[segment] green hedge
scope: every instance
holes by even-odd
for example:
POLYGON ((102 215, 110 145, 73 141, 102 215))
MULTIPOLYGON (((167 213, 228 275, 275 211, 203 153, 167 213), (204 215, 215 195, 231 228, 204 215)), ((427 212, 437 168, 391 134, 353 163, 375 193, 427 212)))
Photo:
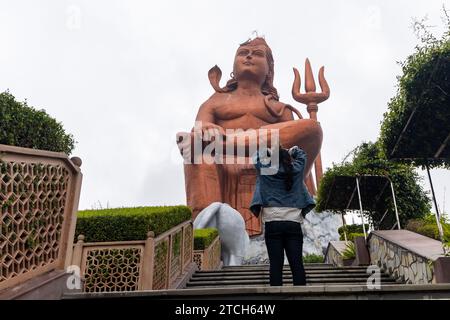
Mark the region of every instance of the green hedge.
POLYGON ((214 240, 218 235, 218 230, 215 228, 208 228, 204 229, 198 229, 194 230, 194 250, 203 250, 209 246, 214 240))
MULTIPOLYGON (((353 240, 357 237, 363 236, 364 238, 364 233, 347 233, 347 241, 355 241, 353 240)), ((341 236, 340 234, 340 241, 345 241, 345 237, 343 233, 341 236)))
POLYGON ((303 256, 303 263, 323 263, 324 261, 324 256, 322 255, 310 254, 306 254, 308 255, 303 256))
MULTIPOLYGON (((405 228, 409 230, 423 235, 440 241, 440 238, 438 229, 435 218, 433 214, 429 214, 421 219, 413 219, 409 220, 405 228)), ((445 219, 441 219, 441 223, 443 228, 444 234, 444 242, 450 242, 450 224, 446 223, 445 219)))
MULTIPOLYGON (((362 224, 351 224, 353 225, 348 225, 338 228, 338 232, 340 236, 340 240, 344 240, 344 229, 345 229, 349 241, 353 241, 354 240, 349 238, 352 233, 353 236, 357 236, 361 234, 364 235, 363 233, 363 229, 362 224)), ((369 225, 367 224, 365 224, 366 232, 368 231, 369 225)))
POLYGON ((191 219, 192 213, 190 208, 186 206, 160 206, 158 207, 146 207, 120 208, 96 210, 87 210, 78 212, 77 222, 75 236, 75 242, 79 234, 84 234, 86 242, 128 241, 133 240, 146 240, 148 231, 153 231, 157 236, 177 225, 183 222, 191 219))
POLYGON ((52 151, 70 154, 74 148, 75 142, 71 134, 66 134, 62 125, 44 111, 46 110, 37 110, 27 105, 26 102, 19 102, 15 100, 15 97, 8 92, 0 93, 0 144, 52 151))

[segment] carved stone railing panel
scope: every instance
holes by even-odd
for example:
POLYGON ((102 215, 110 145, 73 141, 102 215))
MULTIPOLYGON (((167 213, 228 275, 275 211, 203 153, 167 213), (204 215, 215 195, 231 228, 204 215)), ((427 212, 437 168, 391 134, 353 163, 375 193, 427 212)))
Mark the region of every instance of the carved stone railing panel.
POLYGON ((84 236, 80 235, 74 249, 72 264, 80 267, 81 276, 84 281, 84 292, 91 292, 129 291, 142 290, 157 290, 170 288, 175 286, 180 277, 185 276, 192 263, 193 234, 192 221, 187 221, 154 238, 153 232, 149 232, 147 240, 143 241, 131 241, 96 243, 84 243, 84 236), (184 251, 191 249, 190 254, 184 251), (182 257, 189 259, 183 262, 182 257))
POLYGON ((183 232, 183 269, 190 263, 192 262, 193 256, 193 227, 190 223, 184 227, 183 232))
POLYGON ((168 261, 167 263, 168 257, 169 243, 168 239, 160 241, 155 245, 154 266, 153 281, 153 285, 152 289, 154 290, 163 289, 167 287, 168 277, 168 261))
POLYGON ((210 262, 210 267, 213 271, 219 268, 221 261, 221 245, 218 236, 215 241, 211 244, 209 252, 209 256, 208 258, 210 262))
POLYGON ((197 266, 199 270, 216 270, 220 268, 221 264, 221 249, 220 238, 216 237, 214 241, 206 248, 203 250, 195 250, 193 259, 197 266))
POLYGON ((82 177, 79 169, 65 154, 31 149, 0 145, 0 290, 25 281, 33 277, 55 269, 64 269, 67 261, 67 256, 71 254, 73 234, 75 225, 75 214, 77 210, 82 177))
POLYGON ((143 246, 137 247, 111 248, 99 248, 86 250, 84 276, 84 292, 101 292, 124 291, 131 291, 138 290, 139 286, 139 276, 141 268, 142 258, 143 246))
POLYGON ((198 270, 202 270, 203 254, 203 250, 198 250, 194 251, 193 261, 196 263, 198 270))
POLYGON ((181 256, 182 246, 181 248, 183 231, 182 229, 176 233, 171 236, 171 240, 172 242, 171 246, 170 259, 170 271, 169 282, 171 283, 181 274, 182 264, 182 254, 181 256))

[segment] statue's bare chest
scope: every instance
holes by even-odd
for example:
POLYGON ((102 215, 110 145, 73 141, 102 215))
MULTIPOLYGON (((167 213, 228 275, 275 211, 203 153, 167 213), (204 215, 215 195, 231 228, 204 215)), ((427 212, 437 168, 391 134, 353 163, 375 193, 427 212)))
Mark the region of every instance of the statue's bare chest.
POLYGON ((215 113, 216 121, 226 128, 241 128, 246 129, 251 128, 255 128, 272 123, 276 121, 267 111, 263 99, 254 99, 253 101, 249 99, 235 100, 225 101, 217 106, 215 109, 215 113))

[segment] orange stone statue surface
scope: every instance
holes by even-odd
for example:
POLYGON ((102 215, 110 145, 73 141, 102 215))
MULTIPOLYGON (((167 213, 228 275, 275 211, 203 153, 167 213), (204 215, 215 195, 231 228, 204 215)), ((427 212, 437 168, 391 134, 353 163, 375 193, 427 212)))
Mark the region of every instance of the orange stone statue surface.
MULTIPOLYGON (((236 53, 231 78, 224 87, 220 87, 221 70, 216 66, 209 71, 208 76, 215 93, 200 106, 196 119, 202 123, 200 134, 206 135, 219 132, 223 139, 224 146, 232 144, 233 149, 238 148, 238 137, 250 129, 267 129, 268 133, 277 131, 280 143, 285 149, 297 145, 307 153, 307 162, 305 168, 305 182, 311 194, 315 195, 315 186, 310 172, 315 162, 316 182, 321 178, 320 152, 322 141, 322 129, 316 118, 317 104, 327 99, 330 92, 322 67, 319 73, 319 82, 322 89, 322 93, 316 93, 314 81, 309 63, 306 59, 305 76, 306 93, 300 93, 300 75, 294 67, 295 78, 292 89, 293 99, 307 105, 310 119, 304 119, 300 113, 290 105, 280 102, 277 90, 273 85, 274 73, 274 62, 271 50, 264 39, 259 37, 241 44, 236 53), (235 133, 227 134, 227 129, 242 129, 235 133), (299 119, 294 119, 294 112, 299 119)), ((249 236, 261 234, 261 221, 252 214, 249 209, 256 181, 256 172, 249 158, 249 145, 253 143, 259 144, 259 136, 244 138, 245 158, 231 164, 206 161, 199 163, 184 163, 187 203, 193 210, 194 217, 203 209, 213 202, 227 203, 241 213, 245 221, 249 236)), ((196 133, 194 129, 189 133, 177 133, 177 143, 181 151, 187 149, 186 140, 179 139, 181 135, 190 135, 193 140, 196 133)), ((209 143, 202 140, 202 149, 209 143)))

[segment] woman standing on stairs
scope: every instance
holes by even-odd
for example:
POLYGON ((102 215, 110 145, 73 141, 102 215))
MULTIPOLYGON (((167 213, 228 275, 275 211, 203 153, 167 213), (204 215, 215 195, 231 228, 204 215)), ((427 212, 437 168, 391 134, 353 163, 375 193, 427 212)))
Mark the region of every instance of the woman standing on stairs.
POLYGON ((258 174, 253 198, 250 209, 255 216, 262 214, 265 232, 265 240, 270 263, 270 286, 283 286, 283 279, 284 251, 285 251, 291 268, 294 285, 306 285, 306 277, 302 259, 303 235, 301 225, 306 214, 315 207, 315 202, 308 192, 304 182, 304 168, 306 161, 306 153, 296 145, 288 150, 280 146, 274 156, 279 156, 276 163, 271 158, 272 154, 270 149, 260 150, 254 157, 254 163, 258 174), (268 175, 265 169, 274 167, 274 162, 276 167, 275 174, 268 175))

